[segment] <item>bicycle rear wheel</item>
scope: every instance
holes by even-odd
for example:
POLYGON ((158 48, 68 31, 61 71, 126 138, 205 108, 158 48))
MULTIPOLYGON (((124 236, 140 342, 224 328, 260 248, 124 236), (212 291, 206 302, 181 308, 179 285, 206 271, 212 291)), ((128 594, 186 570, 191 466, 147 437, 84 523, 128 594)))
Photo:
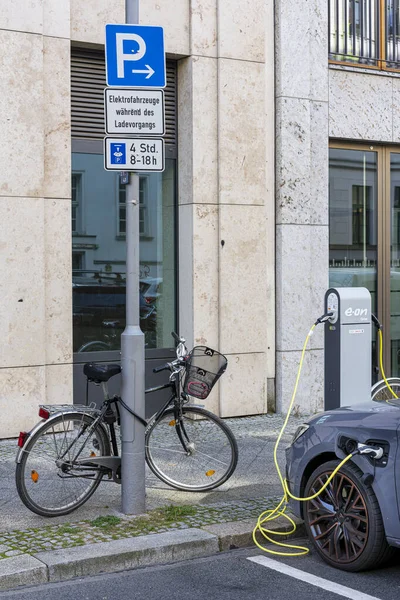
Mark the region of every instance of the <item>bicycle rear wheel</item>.
POLYGON ((168 409, 159 420, 154 423, 146 433, 146 459, 149 466, 156 476, 169 485, 177 489, 187 491, 204 491, 213 489, 226 482, 233 473, 236 467, 238 459, 238 449, 236 441, 229 427, 217 416, 201 408, 184 406, 179 417, 175 409, 168 409), (186 452, 181 439, 185 442, 186 452))
MULTIPOLYGON (((374 385, 371 390, 371 399, 378 401, 394 401, 396 400, 383 379, 374 385)), ((394 393, 400 398, 400 377, 391 377, 387 379, 387 380, 394 393)))
POLYGON ((99 424, 93 431, 90 427, 94 421, 94 417, 81 413, 65 413, 47 422, 29 439, 21 460, 16 469, 16 482, 17 490, 22 501, 30 510, 42 516, 49 517, 66 515, 85 503, 98 487, 104 473, 99 467, 91 467, 87 465, 81 465, 76 461, 110 454, 110 446, 107 434, 103 426, 99 424))

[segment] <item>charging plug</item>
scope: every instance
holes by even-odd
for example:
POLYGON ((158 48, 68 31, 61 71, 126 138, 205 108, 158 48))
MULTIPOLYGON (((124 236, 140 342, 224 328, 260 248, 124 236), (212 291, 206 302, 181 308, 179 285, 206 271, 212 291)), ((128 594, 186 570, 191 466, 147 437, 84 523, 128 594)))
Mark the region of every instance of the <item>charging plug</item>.
POLYGON ((359 454, 363 454, 368 455, 372 458, 378 460, 382 458, 384 452, 382 447, 374 447, 366 445, 367 444, 358 443, 357 446, 357 450, 359 454))

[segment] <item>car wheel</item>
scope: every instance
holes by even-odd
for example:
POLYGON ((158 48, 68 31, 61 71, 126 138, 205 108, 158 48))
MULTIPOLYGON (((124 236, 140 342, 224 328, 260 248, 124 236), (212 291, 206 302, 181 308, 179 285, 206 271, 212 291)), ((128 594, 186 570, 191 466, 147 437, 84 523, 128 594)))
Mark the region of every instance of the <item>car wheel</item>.
MULTIPOLYGON (((322 493, 314 499, 304 503, 304 519, 307 533, 319 555, 331 566, 348 571, 360 571, 375 567, 384 562, 392 555, 393 549, 387 544, 379 504, 372 488, 361 480, 363 472, 353 464, 347 463, 341 469, 322 493)), ((320 466, 312 473, 305 487, 305 497, 311 496, 320 490, 339 463, 338 461, 330 461, 320 466)))

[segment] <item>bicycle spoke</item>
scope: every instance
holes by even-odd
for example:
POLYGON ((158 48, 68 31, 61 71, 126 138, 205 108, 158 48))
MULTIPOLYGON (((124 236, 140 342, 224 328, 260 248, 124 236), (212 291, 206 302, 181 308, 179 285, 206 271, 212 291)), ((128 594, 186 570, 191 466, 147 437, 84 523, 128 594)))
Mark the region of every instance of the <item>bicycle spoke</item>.
POLYGON ((195 490, 210 489, 219 485, 233 472, 237 458, 234 453, 233 444, 218 419, 202 409, 190 408, 183 410, 180 421, 187 453, 182 446, 182 442, 177 433, 174 414, 172 410, 168 411, 151 428, 146 440, 146 454, 149 465, 155 474, 168 484, 179 489, 195 490))

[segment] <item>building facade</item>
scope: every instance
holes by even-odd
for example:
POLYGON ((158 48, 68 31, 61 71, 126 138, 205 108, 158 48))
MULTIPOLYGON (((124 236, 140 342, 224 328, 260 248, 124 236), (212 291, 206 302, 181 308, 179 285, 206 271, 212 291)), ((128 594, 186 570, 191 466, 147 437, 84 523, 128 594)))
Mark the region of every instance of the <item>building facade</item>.
MULTIPOLYGON (((207 401, 207 407, 223 416, 264 413, 267 409, 267 389, 274 384, 274 265, 273 78, 273 14, 270 6, 268 20, 259 19, 265 8, 263 2, 192 2, 180 0, 173 6, 149 0, 140 0, 140 23, 164 26, 168 76, 167 95, 166 172, 141 176, 140 220, 141 320, 146 338, 146 357, 150 366, 172 351, 171 329, 179 329, 191 344, 206 344, 228 355, 229 370, 207 401)), ((0 369, 1 398, 5 409, 0 428, 0 437, 12 437, 36 421, 38 403, 82 402, 82 365, 85 360, 118 360, 119 338, 124 322, 125 189, 115 173, 105 173, 102 164, 102 89, 104 85, 104 24, 125 22, 125 0, 25 0, 19 8, 2 0, 0 7, 0 39, 2 58, 2 104, 3 128, 1 190, 3 290, 1 306, 2 351, 0 369)))
MULTIPOLYGON (((325 290, 331 286, 361 285, 370 288, 374 309, 385 323, 385 363, 387 372, 398 375, 400 342, 398 290, 400 211, 400 118, 397 99, 400 94, 399 13, 394 0, 275 0, 177 0, 172 6, 152 0, 140 0, 140 24, 164 26, 167 57, 166 118, 166 171, 162 174, 143 174, 140 178, 140 316, 145 338, 148 369, 171 354, 170 330, 177 329, 193 344, 209 345, 227 355, 229 363, 227 372, 205 403, 208 408, 224 417, 283 411, 290 402, 304 340, 314 320, 322 314, 325 290)), ((125 312, 125 188, 118 174, 103 171, 104 24, 125 22, 125 0, 23 0, 21 9, 0 0, 0 30, 3 132, 0 211, 2 218, 0 243, 4 285, 0 303, 1 331, 0 394, 4 408, 0 437, 11 437, 35 423, 38 403, 82 402, 83 389, 82 364, 87 360, 117 360, 125 312)), ((311 337, 296 401, 297 410, 309 414, 323 408, 323 328, 311 337)), ((371 359, 376 362, 375 339, 371 359)))

